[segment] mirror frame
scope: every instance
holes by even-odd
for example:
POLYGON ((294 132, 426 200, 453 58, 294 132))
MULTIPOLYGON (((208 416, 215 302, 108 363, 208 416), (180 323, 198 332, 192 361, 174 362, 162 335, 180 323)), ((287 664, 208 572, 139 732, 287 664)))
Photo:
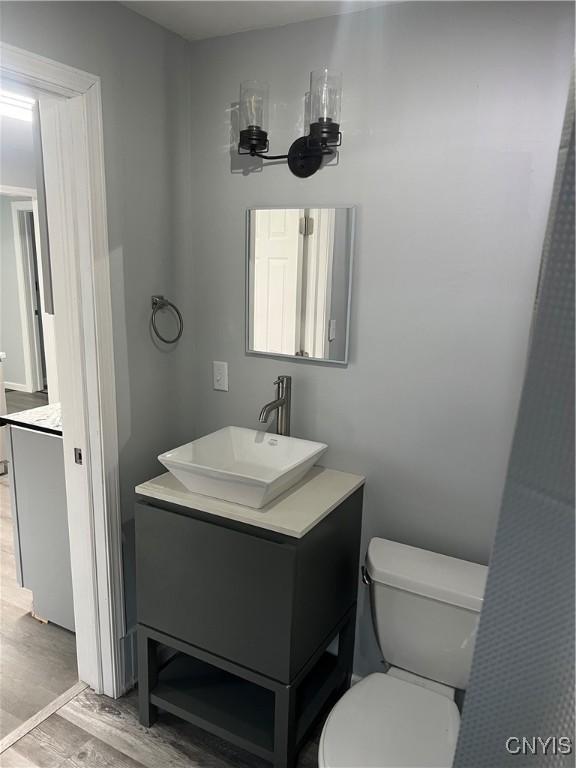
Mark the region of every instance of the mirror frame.
POLYGON ((344 367, 348 367, 350 356, 350 335, 353 279, 356 245, 356 222, 357 206, 348 204, 317 205, 315 204, 287 205, 269 205, 253 206, 246 209, 245 214, 245 299, 244 303, 245 319, 245 355, 278 359, 299 363, 344 367), (250 261, 252 234, 251 229, 251 215, 253 211, 266 210, 300 209, 304 208, 329 209, 344 208, 349 211, 351 216, 349 274, 346 319, 345 351, 343 360, 331 360, 324 358, 317 358, 303 357, 281 353, 265 352, 250 349, 251 315, 251 300, 252 294, 250 290, 250 261))

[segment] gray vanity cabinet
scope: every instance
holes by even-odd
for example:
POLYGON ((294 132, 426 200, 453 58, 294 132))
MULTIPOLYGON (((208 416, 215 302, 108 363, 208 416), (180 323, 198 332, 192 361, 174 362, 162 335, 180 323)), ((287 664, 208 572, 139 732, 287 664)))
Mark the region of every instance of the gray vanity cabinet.
POLYGON ((46 433, 12 424, 7 427, 8 431, 9 470, 12 501, 17 576, 19 584, 33 592, 33 611, 39 618, 47 620, 74 632, 74 617, 72 583, 63 451, 61 435, 46 433))
POLYGON ((293 765, 298 749, 323 708, 349 685, 351 675, 359 560, 362 501, 362 488, 357 489, 302 537, 297 538, 163 501, 140 499, 136 510, 136 546, 140 705, 141 721, 148 726, 154 721, 158 708, 169 711, 273 762, 279 768, 293 765), (159 662, 161 645, 182 652, 161 669, 159 662), (339 639, 337 655, 326 652, 335 637, 339 639))

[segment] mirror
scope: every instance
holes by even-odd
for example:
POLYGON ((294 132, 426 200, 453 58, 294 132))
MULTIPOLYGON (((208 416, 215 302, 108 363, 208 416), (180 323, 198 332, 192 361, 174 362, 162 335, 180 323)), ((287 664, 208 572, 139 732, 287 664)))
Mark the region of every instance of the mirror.
POLYGON ((306 208, 254 208, 247 211, 247 352, 256 354, 294 357, 341 364, 347 364, 351 275, 354 231, 354 207, 310 207, 306 208))

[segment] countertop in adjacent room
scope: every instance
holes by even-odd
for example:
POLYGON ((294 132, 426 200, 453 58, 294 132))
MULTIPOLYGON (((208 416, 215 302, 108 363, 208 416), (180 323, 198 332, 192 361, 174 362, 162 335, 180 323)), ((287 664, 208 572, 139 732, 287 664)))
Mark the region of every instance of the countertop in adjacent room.
POLYGON ((8 424, 27 428, 41 432, 58 435, 62 435, 62 429, 61 406, 59 402, 17 412, 3 415, 0 418, 0 427, 8 424))

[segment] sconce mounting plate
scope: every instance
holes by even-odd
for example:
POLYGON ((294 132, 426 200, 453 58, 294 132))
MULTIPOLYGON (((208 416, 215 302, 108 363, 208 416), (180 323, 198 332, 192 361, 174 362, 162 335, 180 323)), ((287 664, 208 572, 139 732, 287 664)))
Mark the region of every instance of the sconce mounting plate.
POLYGON ((292 173, 301 178, 306 178, 318 171, 322 163, 324 154, 321 143, 307 136, 300 138, 293 142, 289 150, 287 159, 289 167, 292 173))

